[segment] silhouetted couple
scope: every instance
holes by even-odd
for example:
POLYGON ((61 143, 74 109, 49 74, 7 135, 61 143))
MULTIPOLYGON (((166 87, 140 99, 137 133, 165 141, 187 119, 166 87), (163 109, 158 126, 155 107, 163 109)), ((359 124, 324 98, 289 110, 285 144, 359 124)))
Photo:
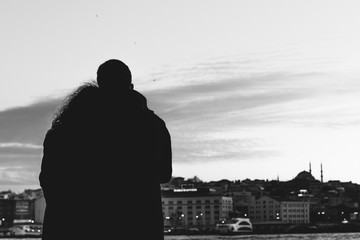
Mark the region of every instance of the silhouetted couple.
POLYGON ((97 72, 97 81, 90 82, 82 85, 67 97, 55 116, 51 127, 45 136, 41 172, 39 177, 46 201, 46 208, 43 229, 43 240, 92 239, 131 239, 152 240, 163 239, 163 219, 160 184, 168 182, 171 178, 172 172, 172 156, 170 135, 164 121, 148 109, 145 97, 133 89, 131 73, 128 67, 122 62, 114 58, 100 65, 97 72))

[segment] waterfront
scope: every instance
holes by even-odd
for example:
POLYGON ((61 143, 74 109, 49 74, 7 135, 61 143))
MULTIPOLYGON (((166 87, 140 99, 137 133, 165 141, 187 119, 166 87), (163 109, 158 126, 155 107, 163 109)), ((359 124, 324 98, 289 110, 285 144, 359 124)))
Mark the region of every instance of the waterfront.
POLYGON ((269 240, 267 239, 274 240, 280 239, 287 240, 300 240, 298 239, 305 240, 360 240, 360 233, 313 233, 309 234, 263 234, 259 235, 255 234, 247 235, 225 236, 211 235, 203 236, 199 235, 187 236, 165 236, 165 240, 269 240))
MULTIPOLYGON (((298 239, 305 240, 360 240, 360 233, 310 233, 308 234, 261 234, 239 235, 226 236, 220 235, 186 235, 172 236, 166 235, 164 240, 275 240, 279 239, 284 240, 300 240, 298 239)), ((41 240, 41 238, 20 238, 23 240, 41 240)), ((9 240, 20 239, 18 238, 0 238, 0 239, 5 240, 9 240)))

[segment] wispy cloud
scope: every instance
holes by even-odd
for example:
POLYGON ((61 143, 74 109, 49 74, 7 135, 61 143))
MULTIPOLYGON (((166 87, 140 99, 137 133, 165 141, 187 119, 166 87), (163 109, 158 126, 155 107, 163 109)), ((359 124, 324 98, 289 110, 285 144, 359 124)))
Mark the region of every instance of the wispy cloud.
MULTIPOLYGON (((27 106, 13 108, 5 110, 0 112, 0 143, 12 143, 31 144, 37 146, 42 144, 43 138, 46 131, 50 126, 53 115, 54 112, 59 105, 61 100, 57 99, 43 99, 40 101, 27 106)), ((27 145, 28 148, 31 145, 27 145)))
MULTIPOLYGON (((208 81, 198 81, 155 89, 144 93, 148 98, 150 107, 154 109, 167 123, 173 138, 174 160, 176 164, 189 164, 197 167, 201 163, 217 162, 222 166, 231 162, 266 161, 289 161, 298 159, 296 155, 302 149, 302 145, 313 151, 313 155, 307 154, 305 161, 310 161, 314 156, 323 157, 315 147, 306 143, 307 139, 313 139, 312 143, 326 140, 325 133, 334 129, 341 131, 348 131, 351 127, 360 127, 360 86, 357 79, 346 74, 337 74, 311 70, 307 72, 293 72, 289 71, 269 72, 257 72, 251 75, 216 79, 212 78, 208 81), (299 134, 300 140, 296 138, 294 134, 299 134)), ((199 69, 203 72, 207 69, 217 69, 219 65, 215 62, 199 69)), ((285 162, 281 162, 281 166, 286 166, 285 162)), ((208 177, 213 173, 207 173, 208 177)))
POLYGON ((360 85, 356 79, 350 79, 343 75, 337 75, 318 72, 299 73, 283 72, 269 74, 256 74, 252 76, 222 79, 192 83, 185 85, 156 89, 150 91, 146 93, 149 97, 149 104, 167 119, 175 122, 180 121, 183 125, 188 121, 195 125, 205 125, 199 119, 207 119, 206 124, 215 123, 214 127, 221 126, 220 121, 230 122, 241 120, 241 124, 266 124, 286 121, 300 124, 317 123, 322 124, 326 122, 336 124, 340 124, 352 119, 358 115, 358 105, 357 97, 360 91, 360 85))
POLYGON ((8 142, 10 143, 0 143, 0 148, 13 148, 18 149, 22 148, 29 149, 41 149, 42 147, 41 145, 37 145, 28 143, 8 142))
POLYGON ((42 154, 42 145, 46 131, 50 126, 54 112, 61 102, 61 99, 47 98, 29 105, 5 110, 0 112, 0 187, 4 189, 11 189, 15 191, 20 191, 25 188, 30 188, 39 187, 38 176, 40 169, 42 154))

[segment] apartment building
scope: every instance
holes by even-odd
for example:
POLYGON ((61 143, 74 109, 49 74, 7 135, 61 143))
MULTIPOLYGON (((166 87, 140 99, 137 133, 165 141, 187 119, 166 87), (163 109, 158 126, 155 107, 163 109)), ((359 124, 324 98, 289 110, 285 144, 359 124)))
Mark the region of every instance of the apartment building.
POLYGON ((282 202, 281 203, 281 220, 282 222, 291 223, 309 223, 310 221, 310 202, 289 201, 284 201, 282 202))
POLYGON ((164 220, 164 224, 167 225, 179 227, 194 227, 205 228, 214 227, 221 219, 229 217, 229 213, 233 211, 233 204, 232 197, 224 196, 209 188, 192 188, 190 189, 175 189, 162 191, 162 199, 164 220))
POLYGON ((255 200, 255 196, 250 192, 242 191, 234 191, 232 192, 234 211, 241 214, 242 214, 242 216, 246 217, 248 216, 250 203, 254 201, 255 200))
POLYGON ((274 222, 289 223, 310 223, 310 202, 306 201, 283 201, 272 198, 267 196, 263 196, 251 202, 249 208, 249 216, 250 220, 254 223, 274 222))
POLYGON ((266 222, 280 221, 281 205, 280 201, 277 200, 273 198, 267 196, 263 196, 257 199, 252 199, 252 200, 249 206, 249 217, 250 219, 253 223, 266 222))
POLYGON ((34 221, 37 223, 41 223, 42 225, 44 217, 45 213, 46 203, 44 196, 42 196, 34 200, 34 221))

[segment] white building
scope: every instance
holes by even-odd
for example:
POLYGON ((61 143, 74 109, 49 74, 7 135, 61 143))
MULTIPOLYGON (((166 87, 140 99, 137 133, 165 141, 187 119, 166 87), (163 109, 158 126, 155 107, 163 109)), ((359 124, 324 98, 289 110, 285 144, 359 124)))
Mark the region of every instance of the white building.
POLYGON ((288 223, 310 223, 310 202, 304 201, 281 201, 267 196, 263 196, 255 200, 250 204, 249 211, 249 216, 251 221, 255 223, 275 222, 288 223))
POLYGON ((39 223, 43 223, 44 216, 45 212, 46 204, 44 196, 42 196, 34 201, 34 218, 35 222, 39 223))
POLYGON ((188 227, 194 227, 203 228, 214 227, 221 219, 229 217, 229 213, 233 211, 233 206, 232 197, 224 196, 215 192, 214 190, 206 188, 202 189, 175 189, 162 192, 162 199, 164 220, 164 224, 179 227, 179 226, 188 227))
POLYGON ((310 204, 309 202, 291 201, 282 201, 281 204, 281 218, 282 222, 291 223, 309 223, 310 221, 310 204))

